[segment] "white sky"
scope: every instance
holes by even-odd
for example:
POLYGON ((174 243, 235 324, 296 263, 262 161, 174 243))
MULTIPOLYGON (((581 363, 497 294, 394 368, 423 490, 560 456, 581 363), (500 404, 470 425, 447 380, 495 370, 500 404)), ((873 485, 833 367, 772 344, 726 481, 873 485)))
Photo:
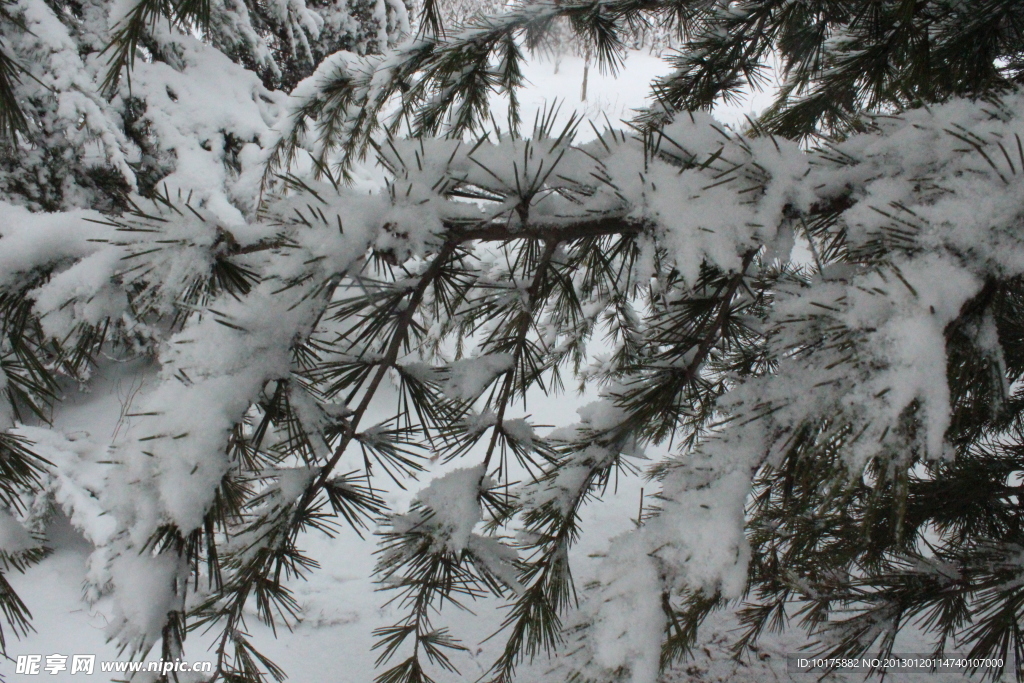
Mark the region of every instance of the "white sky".
MULTIPOLYGON (((529 84, 520 94, 524 122, 532 122, 535 112, 556 100, 561 103, 562 114, 566 116, 574 110, 593 120, 600 130, 606 116, 615 124, 633 118, 633 110, 644 106, 653 78, 670 72, 667 63, 661 58, 642 51, 630 51, 624 66, 617 75, 603 75, 593 64, 588 73, 587 101, 580 100, 585 62, 579 57, 567 55, 555 60, 548 58, 537 58, 529 61, 524 71, 529 84)), ((749 94, 739 102, 721 105, 715 109, 715 116, 724 123, 740 127, 745 125, 744 115, 756 115, 770 104, 774 93, 773 88, 749 94)), ((584 125, 580 130, 580 141, 593 136, 588 126, 584 125)))

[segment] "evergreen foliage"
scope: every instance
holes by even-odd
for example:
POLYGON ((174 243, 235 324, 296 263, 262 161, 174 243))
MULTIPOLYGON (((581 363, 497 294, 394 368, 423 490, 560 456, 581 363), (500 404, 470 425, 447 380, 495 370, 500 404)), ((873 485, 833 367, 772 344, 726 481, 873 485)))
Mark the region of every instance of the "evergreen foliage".
MULTIPOLYGON (((379 543, 376 577, 399 617, 376 632, 380 683, 426 683, 456 670, 463 645, 444 624, 445 615, 487 596, 507 606, 488 680, 510 683, 525 667, 536 680, 653 681, 686 659, 703 620, 716 609, 736 609, 743 625, 735 653, 795 619, 819 652, 843 656, 893 648, 898 633, 915 622, 941 653, 956 648, 978 656, 1024 657, 1020 499, 1024 466, 1024 246, 1020 239, 1024 170, 1021 1, 710 2, 654 1, 527 2, 448 30, 440 5, 424 2, 418 32, 411 35, 403 4, 151 2, 124 6, 22 0, 2 6, 0 45, 0 371, 6 432, 0 434, 0 569, 21 572, 46 556, 46 521, 61 508, 95 547, 89 595, 110 595, 117 615, 109 633, 133 656, 179 657, 194 639, 213 638, 217 680, 252 683, 286 676, 248 636, 247 619, 287 629, 300 617, 293 584, 319 567, 302 546, 310 534, 375 533, 379 543), (679 52, 630 131, 594 128, 596 140, 577 145, 577 118, 560 127, 552 109, 524 128, 517 99, 524 58, 564 23, 606 69, 621 69, 628 37, 651 26, 678 32, 679 52), (642 466, 660 489, 632 532, 612 540, 597 581, 578 587, 570 560, 584 506, 642 466), (74 385, 97 384, 127 368, 150 384, 123 405, 113 439, 82 444, 51 426, 74 385), (783 82, 774 105, 742 132, 723 128, 702 110, 761 83, 773 57, 783 82), (547 431, 529 419, 530 397, 569 385, 597 392, 575 425, 547 431), (405 512, 389 509, 381 488, 408 485, 433 462, 448 465, 405 512), (358 185, 368 155, 387 178, 375 192, 358 185), (508 123, 495 123, 490 97, 507 96, 508 123)), ((1 648, 30 627, 28 607, 0 574, 1 648)))

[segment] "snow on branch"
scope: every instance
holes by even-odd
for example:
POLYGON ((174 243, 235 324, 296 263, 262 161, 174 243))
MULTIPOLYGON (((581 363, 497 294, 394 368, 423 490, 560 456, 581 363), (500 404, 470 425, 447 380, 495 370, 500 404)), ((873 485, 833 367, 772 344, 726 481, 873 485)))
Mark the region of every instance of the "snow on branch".
MULTIPOLYGON (((1021 94, 1009 94, 999 103, 960 101, 873 120, 868 131, 814 151, 767 135, 743 135, 694 112, 650 135, 607 130, 585 145, 574 143, 574 122, 559 132, 542 123, 530 139, 383 138, 375 148, 388 180, 376 194, 345 186, 324 169, 320 179, 288 175, 249 219, 167 191, 118 214, 71 212, 42 215, 0 203, 0 254, 7 274, 0 285, 6 426, 42 420, 59 401, 59 377, 86 382, 108 362, 149 357, 160 364, 121 415, 129 423, 102 449, 107 474, 97 476, 97 452, 52 437, 39 425, 18 428, 46 456, 56 499, 97 545, 93 591, 110 591, 121 618, 110 633, 141 652, 169 634, 166 613, 216 628, 219 676, 270 669, 244 635, 248 604, 270 626, 295 622, 297 606, 286 581, 316 568, 301 546, 304 534, 385 519, 378 577, 407 611, 401 622, 378 633, 382 662, 400 657, 384 680, 404 681, 430 665, 448 668, 462 645, 433 619, 444 602, 497 594, 512 605, 502 631, 507 645, 491 672, 501 681, 540 653, 557 654, 570 621, 577 653, 558 664, 647 680, 689 643, 688 622, 745 593, 751 549, 743 529, 746 500, 758 471, 781 464, 813 432, 855 477, 877 464, 949 459, 961 398, 947 380, 949 330, 972 335, 997 359, 1003 342, 990 327, 957 323, 995 284, 1024 276, 1019 220, 1024 160, 1021 94), (651 444, 674 446, 651 472, 661 482, 656 506, 637 529, 613 540, 597 583, 577 593, 568 557, 579 533, 579 509, 651 444), (600 385, 601 401, 583 412, 580 425, 547 433, 512 410, 535 389, 550 391, 574 361, 573 374, 600 385), (407 514, 393 514, 376 492, 382 477, 403 487, 432 460, 479 459, 430 483, 407 514), (595 360, 586 345, 605 330, 610 352, 595 360), (645 629, 629 629, 624 614, 644 614, 645 629)), ((11 451, 24 468, 18 495, 28 495, 42 466, 20 444, 11 451)), ((22 550, 26 539, 5 516, 6 536, 22 550)))

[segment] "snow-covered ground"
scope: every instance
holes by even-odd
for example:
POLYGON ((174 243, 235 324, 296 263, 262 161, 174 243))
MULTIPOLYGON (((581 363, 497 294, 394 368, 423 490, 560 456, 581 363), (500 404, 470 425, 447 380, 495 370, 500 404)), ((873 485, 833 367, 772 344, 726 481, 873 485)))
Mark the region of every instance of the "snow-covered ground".
MULTIPOLYGON (((281 632, 276 638, 253 617, 248 624, 258 646, 298 683, 369 683, 375 677, 372 629, 392 623, 396 618, 371 580, 375 546, 372 537, 365 540, 345 530, 336 539, 309 535, 303 545, 322 567, 305 581, 294 581, 294 590, 302 609, 302 620, 291 633, 281 632)), ((24 576, 12 575, 11 582, 31 609, 36 633, 7 643, 9 655, 96 654, 98 662, 120 660, 116 645, 106 642, 105 629, 111 616, 103 600, 88 606, 82 595, 91 545, 67 520, 59 519, 51 526, 50 537, 55 553, 24 576)), ((573 57, 532 62, 526 76, 532 85, 522 94, 525 121, 532 121, 533 113, 559 100, 563 117, 574 110, 602 125, 605 116, 614 123, 631 117, 631 110, 643 104, 652 77, 667 70, 660 58, 634 52, 617 78, 590 68, 586 101, 581 100, 584 61, 573 57)), ((787 673, 785 655, 799 651, 799 633, 769 637, 742 662, 729 658, 734 625, 726 615, 718 615, 706 625, 694 658, 674 675, 674 681, 815 681, 817 675, 787 673)), ((72 395, 56 426, 72 440, 106 442, 126 428, 125 408, 139 388, 120 378, 140 375, 105 371, 107 386, 94 387, 90 394, 72 395)), ((587 506, 583 514, 583 537, 574 554, 577 586, 585 585, 594 568, 590 556, 602 552, 610 538, 632 527, 641 504, 642 477, 625 475, 611 485, 601 501, 587 506)), ((498 628, 503 613, 487 604, 470 605, 474 613, 448 611, 439 619, 473 647, 498 628)), ((528 411, 538 422, 559 425, 575 421, 575 409, 588 399, 582 396, 534 396, 528 411)), ((438 681, 476 681, 495 658, 501 641, 500 636, 456 658, 460 674, 438 674, 438 681)), ((32 676, 16 674, 13 662, 0 662, 0 671, 8 681, 102 681, 125 678, 125 674, 61 672, 32 676)), ((769 94, 760 94, 716 112, 721 120, 742 126, 744 114, 760 110, 769 94)), ((208 639, 201 633, 192 633, 185 644, 189 661, 209 660, 208 639)), ((401 510, 415 493, 415 481, 412 491, 390 491, 386 496, 401 510)), ((942 680, 935 675, 891 675, 890 680, 942 680)), ((466 461, 451 466, 476 464, 471 453, 466 461)), ((588 137, 589 127, 582 127, 581 137, 588 137)), ((917 651, 910 642, 903 651, 917 651)), ((146 673, 132 680, 147 681, 146 673)), ((424 481, 440 470, 430 471, 424 481)))

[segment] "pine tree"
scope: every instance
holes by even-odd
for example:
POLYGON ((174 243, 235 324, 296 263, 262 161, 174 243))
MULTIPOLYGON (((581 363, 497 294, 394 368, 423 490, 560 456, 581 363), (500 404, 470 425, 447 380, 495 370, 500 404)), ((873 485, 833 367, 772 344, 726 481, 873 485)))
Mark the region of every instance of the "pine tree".
MULTIPOLYGON (((0 67, 0 123, 9 140, 0 213, 0 360, 10 428, 0 438, 2 570, 23 571, 46 554, 45 517, 62 504, 96 546, 93 594, 110 594, 120 614, 110 633, 134 655, 180 656, 192 631, 215 634, 216 680, 254 682, 285 675, 247 636, 248 608, 271 627, 293 624, 299 610, 289 582, 318 568, 302 546, 307 534, 377 533, 377 578, 400 618, 376 632, 380 683, 422 683, 456 667, 462 644, 443 623, 445 615, 487 595, 506 603, 501 650, 486 678, 504 682, 538 658, 550 680, 653 681, 686 659, 704 619, 716 609, 736 609, 743 626, 735 652, 796 619, 818 652, 842 656, 893 649, 897 633, 917 620, 940 653, 955 648, 976 656, 1023 657, 1020 548, 1024 271, 1019 231, 1024 159, 1021 81, 1023 3, 1007 0, 699 3, 618 1, 523 4, 448 32, 439 6, 425 2, 414 39, 395 45, 403 10, 375 5, 376 42, 348 34, 360 55, 311 17, 316 8, 140 3, 102 32, 103 6, 5 6, 0 67), (577 144, 577 118, 558 126, 554 109, 524 127, 518 106, 523 60, 564 22, 605 69, 622 69, 626 39, 648 24, 679 32, 671 73, 653 83, 654 102, 625 130, 593 128, 596 140, 577 144), (90 383, 118 361, 158 360, 153 385, 123 410, 125 432, 87 449, 47 426, 73 382, 90 383), (568 553, 580 537, 579 515, 615 478, 643 467, 659 489, 633 532, 612 540, 595 583, 577 587, 568 553), (569 381, 598 394, 576 425, 545 432, 520 410, 534 392, 561 391, 569 381), (783 82, 774 104, 742 131, 724 128, 704 111, 761 83, 772 58, 783 82), (429 459, 452 464, 404 512, 387 508, 381 486, 408 484, 429 459), (188 121, 226 66, 234 80, 231 124, 188 121), (382 166, 388 181, 376 194, 350 185, 367 157, 382 166), (57 54, 82 66, 58 87, 47 82, 57 54), (508 121, 498 126, 490 104, 494 93, 507 98, 508 121), (43 8, 71 37, 41 30, 43 8), (99 516, 115 518, 115 531, 100 532, 99 516), (644 464, 658 444, 670 455, 644 464), (71 501, 86 491, 96 509, 71 501), (612 346, 595 359, 595 340, 612 346)), ((9 633, 29 629, 27 605, 4 583, 0 601, 9 633)))

